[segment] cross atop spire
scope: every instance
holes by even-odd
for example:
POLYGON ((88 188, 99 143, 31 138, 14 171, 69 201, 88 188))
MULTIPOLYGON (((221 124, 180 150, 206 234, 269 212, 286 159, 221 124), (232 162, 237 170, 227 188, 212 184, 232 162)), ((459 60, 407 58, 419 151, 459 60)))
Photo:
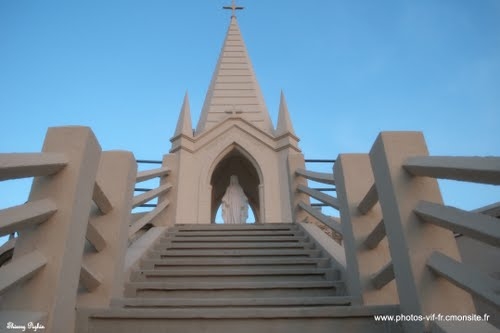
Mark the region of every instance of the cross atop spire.
MULTIPOLYGON (((229 28, 213 75, 206 96, 197 126, 196 133, 199 134, 229 119, 240 118, 273 136, 274 130, 265 102, 250 61, 237 21, 233 16, 230 21, 229 28)), ((233 0, 233 6, 228 8, 234 11, 238 8, 233 0)))
POLYGON ((232 0, 232 2, 231 6, 223 6, 223 9, 228 9, 232 10, 232 14, 231 17, 236 17, 236 10, 242 10, 245 8, 241 6, 236 6, 236 1, 234 0, 232 0))

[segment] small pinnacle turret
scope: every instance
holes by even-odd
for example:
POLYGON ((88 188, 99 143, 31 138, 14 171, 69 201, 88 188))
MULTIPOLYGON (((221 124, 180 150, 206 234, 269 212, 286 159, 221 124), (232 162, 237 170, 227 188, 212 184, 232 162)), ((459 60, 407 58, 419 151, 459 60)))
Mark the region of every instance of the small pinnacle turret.
POLYGON ((180 135, 184 135, 190 137, 194 136, 193 135, 189 101, 188 92, 186 91, 183 103, 177 124, 175 134, 174 133, 174 138, 180 135))
POLYGON ((276 135, 279 136, 286 134, 290 134, 295 135, 291 119, 289 114, 287 105, 285 97, 283 91, 281 91, 280 103, 279 110, 278 120, 276 132, 276 135))

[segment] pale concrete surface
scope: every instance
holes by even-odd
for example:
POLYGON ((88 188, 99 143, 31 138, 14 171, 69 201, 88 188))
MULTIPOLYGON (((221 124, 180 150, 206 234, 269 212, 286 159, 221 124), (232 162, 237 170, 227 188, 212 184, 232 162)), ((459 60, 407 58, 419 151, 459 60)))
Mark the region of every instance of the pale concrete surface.
POLYGON ((137 183, 151 179, 157 177, 167 176, 170 171, 171 170, 167 167, 162 167, 155 169, 142 171, 137 173, 136 181, 137 183))
POLYGON ((330 255, 335 261, 339 265, 339 269, 343 270, 343 280, 346 276, 346 258, 344 248, 327 235, 320 229, 316 225, 308 223, 298 223, 298 225, 306 231, 308 235, 314 239, 324 251, 330 255))
POLYGON ((298 177, 295 172, 300 169, 305 169, 305 162, 304 155, 300 153, 288 153, 287 158, 288 182, 290 185, 290 199, 292 214, 292 220, 296 222, 303 221, 308 217, 308 214, 301 209, 298 209, 297 205, 301 202, 308 204, 310 203, 310 199, 308 195, 302 193, 297 190, 300 185, 307 186, 307 180, 303 177, 298 177))
POLYGON ((42 152, 63 154, 68 162, 66 166, 53 176, 35 178, 28 201, 33 201, 49 198, 56 204, 58 211, 47 221, 36 228, 20 232, 17 241, 12 261, 36 249, 47 258, 48 264, 22 286, 8 291, 3 297, 1 309, 43 312, 48 313, 46 329, 50 332, 72 332, 74 328, 74 311, 77 299, 66 295, 75 295, 78 287, 82 257, 95 180, 101 153, 101 149, 92 131, 85 127, 62 127, 48 129, 42 152))
POLYGON ((167 229, 166 227, 153 227, 138 239, 126 250, 124 268, 123 267, 125 278, 127 281, 133 268, 138 265, 139 261, 147 252, 152 246, 161 236, 167 229))
POLYGON ((4 293, 8 290, 16 286, 20 285, 33 276, 46 265, 48 260, 44 254, 39 251, 35 250, 34 251, 18 257, 14 260, 1 267, 0 268, 0 294, 4 293))
MULTIPOLYGON (((460 236, 456 238, 457 243, 463 262, 474 269, 500 281, 500 251, 495 247, 465 236, 460 236)), ((500 310, 493 306, 482 301, 476 297, 474 297, 474 301, 478 314, 491 314, 490 323, 500 329, 500 310)))
POLYGON ((425 221, 453 231, 455 233, 459 233, 478 240, 486 244, 500 247, 500 224, 497 218, 482 214, 465 211, 454 207, 437 204, 426 201, 420 201, 415 209, 416 214, 425 221))
POLYGON ((337 195, 339 199, 342 231, 347 263, 347 273, 346 280, 351 296, 360 298, 363 304, 369 305, 376 304, 399 304, 398 295, 395 282, 390 283, 381 289, 377 289, 372 282, 372 275, 378 273, 387 262, 392 261, 386 239, 374 249, 367 249, 364 245, 364 241, 382 218, 382 213, 379 205, 374 205, 372 199, 372 203, 365 206, 366 214, 360 212, 359 205, 365 200, 367 193, 372 192, 371 196, 377 198, 376 189, 373 195, 374 179, 368 154, 340 154, 336 160, 334 171, 334 176, 336 180, 337 195))
POLYGON ((33 227, 45 221, 54 214, 57 210, 55 203, 49 199, 44 199, 35 201, 1 210, 0 211, 0 221, 2 221, 2 225, 0 227, 0 235, 4 236, 14 233, 18 230, 33 226, 33 227))
POLYGON ((128 235, 129 239, 132 239, 135 234, 147 224, 152 223, 153 223, 157 216, 161 214, 169 205, 169 204, 168 200, 164 200, 155 207, 152 211, 148 212, 141 217, 137 220, 133 222, 128 231, 128 235))
POLYGON ((68 159, 64 154, 56 152, 45 152, 41 153, 6 153, 0 154, 0 180, 4 180, 11 179, 51 175, 56 173, 66 166, 68 159))
MULTIPOLYGON (((419 132, 381 132, 377 138, 370 152, 370 159, 384 219, 385 227, 394 269, 401 309, 403 314, 428 314, 432 313, 455 314, 467 314, 474 313, 475 309, 470 295, 465 291, 458 288, 447 281, 434 275, 428 268, 426 262, 433 251, 438 248, 442 252, 456 259, 460 258, 454 237, 452 232, 430 224, 422 223, 412 211, 422 199, 441 204, 443 203, 437 180, 425 177, 412 177, 403 167, 403 163, 411 156, 427 156, 428 152, 423 135, 419 132)), ((418 321, 408 321, 403 324, 408 332, 420 333, 425 330, 425 323, 418 321)))
POLYGON ((12 257, 16 241, 16 238, 11 238, 5 243, 1 246, 0 247, 0 267, 4 265, 10 261, 12 257))
POLYGON ((482 157, 430 156, 417 156, 408 158, 404 164, 406 170, 415 175, 438 178, 459 180, 473 182, 500 185, 500 157, 482 157))
POLYGON ((89 251, 84 253, 83 260, 85 266, 90 274, 91 282, 94 289, 90 292, 82 292, 78 294, 77 302, 78 306, 97 307, 109 306, 110 300, 123 294, 124 275, 123 275, 125 255, 127 247, 128 235, 132 205, 133 189, 136 182, 137 166, 133 153, 122 151, 107 151, 102 153, 96 179, 101 185, 101 189, 108 199, 112 208, 106 215, 94 209, 90 216, 89 225, 93 226, 106 243, 100 251, 89 251))

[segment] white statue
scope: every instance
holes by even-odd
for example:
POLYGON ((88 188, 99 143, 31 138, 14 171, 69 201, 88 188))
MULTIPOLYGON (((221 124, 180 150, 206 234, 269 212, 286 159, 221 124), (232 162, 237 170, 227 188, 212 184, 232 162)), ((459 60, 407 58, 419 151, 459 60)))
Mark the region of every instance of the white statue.
POLYGON ((222 199, 222 216, 225 224, 245 224, 248 217, 248 200, 243 191, 242 187, 239 185, 238 178, 235 174, 230 177, 230 183, 222 199))

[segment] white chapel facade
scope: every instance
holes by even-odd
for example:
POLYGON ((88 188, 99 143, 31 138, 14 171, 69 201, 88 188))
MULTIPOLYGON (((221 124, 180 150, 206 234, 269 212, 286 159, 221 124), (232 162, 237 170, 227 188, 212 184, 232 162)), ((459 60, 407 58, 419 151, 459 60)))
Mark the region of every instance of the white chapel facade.
POLYGON ((293 163, 295 168, 304 168, 304 158, 298 145, 299 139, 295 134, 283 93, 282 92, 276 129, 273 125, 266 106, 241 34, 233 8, 233 13, 230 23, 196 128, 193 130, 188 95, 185 96, 174 135, 171 139, 172 146, 169 154, 164 156, 164 165, 168 165, 171 170, 169 178, 172 188, 167 195, 170 205, 167 221, 186 224, 207 224, 215 222, 216 213, 232 175, 237 175, 257 223, 291 223, 294 219, 292 208, 293 193, 290 184, 294 183, 289 174, 289 163, 293 163))

